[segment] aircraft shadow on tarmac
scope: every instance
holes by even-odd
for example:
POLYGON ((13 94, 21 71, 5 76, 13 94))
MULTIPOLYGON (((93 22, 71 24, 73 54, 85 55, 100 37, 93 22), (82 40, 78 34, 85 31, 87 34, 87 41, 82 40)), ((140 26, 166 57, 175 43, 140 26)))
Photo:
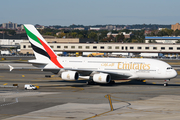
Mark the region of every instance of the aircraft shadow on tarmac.
MULTIPOLYGON (((92 85, 88 85, 86 84, 88 80, 84 80, 74 81, 70 81, 63 80, 59 81, 48 81, 51 82, 57 82, 72 83, 86 83, 84 84, 75 84, 71 85, 67 84, 69 85, 63 85, 65 86, 80 87, 86 87, 95 85, 104 86, 119 86, 134 85, 140 85, 155 86, 163 86, 164 81, 162 79, 162 84, 154 84, 150 82, 144 82, 136 80, 129 81, 125 82, 111 83, 107 84, 103 84, 97 83, 92 85)), ((172 84, 169 82, 168 86, 180 86, 180 84, 172 84)))

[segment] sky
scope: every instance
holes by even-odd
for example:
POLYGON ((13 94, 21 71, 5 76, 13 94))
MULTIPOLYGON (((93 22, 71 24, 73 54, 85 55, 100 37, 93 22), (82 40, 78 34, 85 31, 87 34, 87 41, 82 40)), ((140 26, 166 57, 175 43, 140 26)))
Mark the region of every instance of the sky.
POLYGON ((171 24, 180 23, 180 16, 179 12, 180 8, 180 0, 1 0, 0 15, 0 24, 4 23, 8 23, 10 21, 14 23, 23 24, 34 24, 32 25, 38 24, 47 26, 51 25, 55 25, 68 26, 73 24, 80 25, 106 25, 110 24, 115 25, 122 25, 145 24, 167 24, 167 25, 171 24))

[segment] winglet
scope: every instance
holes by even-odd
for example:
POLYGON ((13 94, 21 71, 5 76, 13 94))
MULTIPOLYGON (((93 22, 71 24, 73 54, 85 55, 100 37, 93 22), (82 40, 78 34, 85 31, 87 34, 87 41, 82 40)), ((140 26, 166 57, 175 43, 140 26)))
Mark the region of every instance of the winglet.
POLYGON ((15 68, 10 65, 7 65, 10 67, 10 71, 11 71, 15 68))

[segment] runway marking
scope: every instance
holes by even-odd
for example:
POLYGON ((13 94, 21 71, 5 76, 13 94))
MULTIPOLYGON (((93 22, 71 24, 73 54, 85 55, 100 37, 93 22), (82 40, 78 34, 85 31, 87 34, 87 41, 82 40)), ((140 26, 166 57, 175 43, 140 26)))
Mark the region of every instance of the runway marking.
MULTIPOLYGON (((1 107, 9 105, 14 104, 19 102, 17 97, 15 102, 13 102, 9 103, 0 105, 1 107)), ((5 103, 5 98, 4 101, 5 103)))
MULTIPOLYGON (((163 113, 163 111, 157 111, 159 110, 156 111, 152 110, 154 111, 148 110, 143 110, 137 109, 130 107, 128 107, 132 104, 126 101, 125 101, 114 99, 111 100, 116 101, 124 102, 130 105, 124 106, 125 107, 126 107, 132 110, 135 110, 137 112, 153 112, 158 113, 156 112, 161 113, 163 113)), ((121 114, 127 114, 125 113, 115 113, 113 114, 114 113, 108 115, 121 114)), ((123 99, 120 97, 110 96, 114 98, 123 99)), ((121 108, 123 108, 122 106, 121 108)), ((117 109, 119 109, 118 107, 117 109)), ((115 108, 115 110, 116 110, 116 109, 115 108)), ((179 111, 179 110, 178 109, 178 111, 179 111)), ((131 113, 131 112, 130 111, 130 113, 131 113)))
POLYGON ((98 117, 107 113, 111 112, 113 111, 109 111, 99 114, 97 114, 94 116, 83 119, 83 120, 87 120, 93 118, 98 117))
POLYGON ((152 84, 157 84, 154 82, 152 82, 152 84))
POLYGON ((9 83, 6 83, 2 85, 7 85, 9 83))
MULTIPOLYGON (((110 94, 108 95, 105 96, 105 98, 110 99, 111 102, 111 100, 114 101, 124 102, 128 104, 125 106, 121 106, 123 107, 117 108, 120 109, 126 107, 128 107, 132 104, 130 103, 125 101, 113 99, 110 98, 110 96, 113 97, 115 96, 111 96, 110 94)), ((111 110, 103 113, 94 115, 94 116, 83 119, 84 120, 86 120, 97 117, 104 115, 115 110, 118 110, 116 109, 111 108, 111 110)), ((116 96, 115 98, 117 98, 116 96)), ((111 104, 111 103, 110 102, 110 104, 111 104)))
MULTIPOLYGON (((118 114, 126 114, 130 113, 134 112, 132 113, 137 112, 147 112, 160 113, 164 113, 164 111, 162 111, 156 110, 158 111, 150 110, 143 110, 130 107, 131 105, 132 104, 126 101, 118 100, 119 99, 123 99, 120 97, 111 96, 111 98, 115 98, 117 99, 112 99, 112 101, 116 101, 123 102, 127 103, 128 105, 123 106, 119 108, 113 110, 116 110, 126 107, 130 109, 130 110, 134 110, 136 111, 128 112, 120 113, 116 113, 106 114, 113 111, 108 111, 103 113, 94 115, 94 116, 83 119, 83 120, 87 120, 93 118, 103 116, 101 115, 106 116, 118 114)), ((108 95, 104 96, 107 98, 108 98, 108 95)), ((170 111, 169 109, 168 111, 170 111)))
POLYGON ((77 87, 56 87, 54 88, 66 89, 72 89, 70 88, 79 89, 74 91, 72 92, 75 92, 80 91, 85 89, 77 87))
POLYGON ((54 77, 56 75, 51 75, 51 77, 54 77))
POLYGON ((17 114, 0 114, 0 116, 8 116, 11 117, 19 115, 17 114))
POLYGON ((110 96, 109 94, 104 97, 108 98, 111 110, 112 112, 114 110, 112 105, 111 94, 110 96))

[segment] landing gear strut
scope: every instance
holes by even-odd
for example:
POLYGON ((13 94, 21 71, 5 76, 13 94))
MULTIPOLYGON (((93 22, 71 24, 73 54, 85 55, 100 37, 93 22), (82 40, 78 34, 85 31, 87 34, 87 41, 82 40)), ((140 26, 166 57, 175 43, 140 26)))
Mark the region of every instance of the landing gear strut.
POLYGON ((171 80, 169 79, 170 80, 165 80, 164 83, 164 87, 167 86, 168 86, 168 82, 171 80))
POLYGON ((87 80, 87 85, 92 85, 96 84, 93 80, 89 80, 88 82, 87 80))
POLYGON ((115 84, 115 81, 111 80, 108 84, 115 84))

